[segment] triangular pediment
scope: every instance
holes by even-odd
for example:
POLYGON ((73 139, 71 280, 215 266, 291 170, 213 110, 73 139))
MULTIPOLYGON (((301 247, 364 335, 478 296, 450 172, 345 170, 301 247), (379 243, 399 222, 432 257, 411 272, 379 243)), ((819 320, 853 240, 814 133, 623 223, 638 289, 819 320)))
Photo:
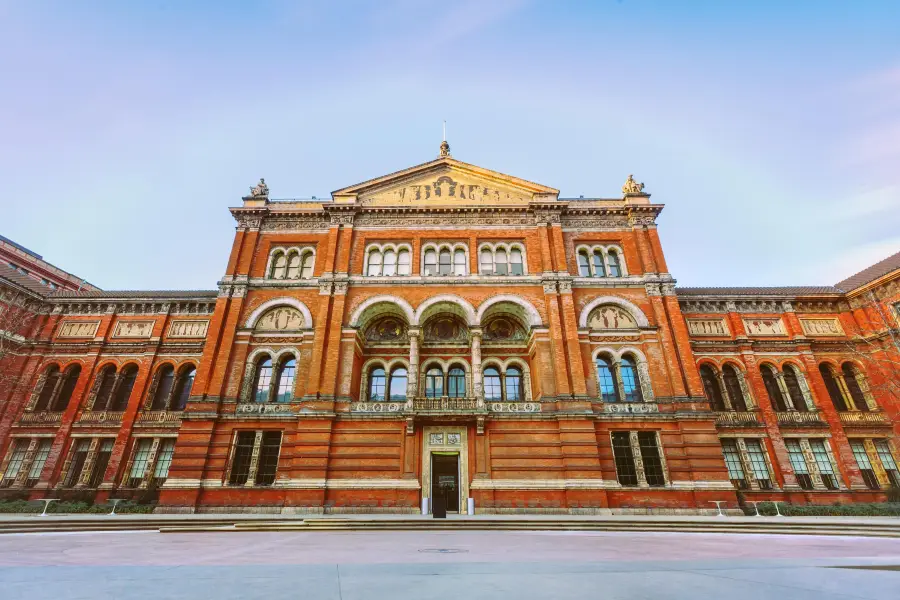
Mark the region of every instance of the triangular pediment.
POLYGON ((552 201, 557 199, 559 193, 556 189, 458 161, 450 157, 441 157, 436 160, 332 192, 335 203, 354 203, 364 206, 401 206, 418 205, 441 206, 514 205, 519 204, 525 205, 533 201, 552 201))

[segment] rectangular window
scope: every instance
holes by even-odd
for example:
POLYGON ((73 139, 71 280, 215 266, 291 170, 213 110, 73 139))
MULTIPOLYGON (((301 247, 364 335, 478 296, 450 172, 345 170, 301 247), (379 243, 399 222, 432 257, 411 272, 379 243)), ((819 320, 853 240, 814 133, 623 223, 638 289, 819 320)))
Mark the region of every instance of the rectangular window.
POLYGON ((250 465, 256 435, 255 431, 242 431, 237 434, 229 480, 229 484, 234 485, 243 485, 248 481, 250 465))
POLYGON ((877 478, 865 449, 863 440, 851 440, 850 443, 853 453, 866 485, 871 489, 876 490, 880 488, 877 478))
POLYGON ((798 440, 794 439, 785 440, 791 464, 800 485, 802 489, 808 490, 813 488, 812 482, 802 449, 798 440))
POLYGON ((761 441, 748 438, 745 442, 754 476, 760 488, 765 490, 772 489, 772 484, 764 449, 761 441))
POLYGON ((829 451, 826 445, 826 441, 822 439, 810 439, 809 442, 824 485, 831 490, 837 490, 839 486, 833 468, 829 451))
POLYGON ((879 457, 891 483, 891 487, 900 488, 900 475, 896 463, 890 450, 889 441, 882 439, 878 440, 874 440, 874 444, 879 457))
POLYGON ((660 455, 660 449, 657 443, 657 436, 656 432, 648 431, 650 432, 638 432, 638 438, 647 484, 654 487, 665 485, 665 476, 663 471, 662 462, 660 455))
POLYGON ((256 479, 255 482, 258 485, 271 485, 274 483, 277 470, 282 435, 282 431, 267 431, 263 433, 261 445, 256 479))
POLYGON ((731 482, 738 489, 747 489, 748 485, 746 479, 738 448, 734 440, 722 440, 723 453, 731 482))
POLYGON ((174 453, 175 439, 169 438, 160 440, 154 472, 154 479, 160 484, 164 482, 167 477, 174 453))
POLYGON ((145 438, 136 441, 134 452, 134 457, 132 463, 132 468, 129 475, 129 487, 138 487, 141 483, 147 471, 151 448, 153 439, 145 438))
POLYGON ((16 439, 10 451, 11 456, 1 483, 2 487, 8 487, 13 484, 23 464, 30 440, 26 439, 16 439))
POLYGON ((114 444, 114 439, 105 439, 101 441, 89 481, 89 486, 93 488, 99 487, 102 482, 110 459, 114 444))
POLYGON ((612 443, 618 480, 621 485, 626 486, 636 486, 638 482, 633 453, 630 441, 630 433, 626 431, 612 432, 612 443))
POLYGON ((91 442, 91 439, 79 439, 74 442, 74 451, 67 475, 64 483, 64 487, 74 487, 78 483, 84 467, 91 442))
POLYGON ((26 481, 26 487, 32 487, 38 483, 40 476, 49 454, 52 443, 52 439, 42 439, 39 444, 26 481))

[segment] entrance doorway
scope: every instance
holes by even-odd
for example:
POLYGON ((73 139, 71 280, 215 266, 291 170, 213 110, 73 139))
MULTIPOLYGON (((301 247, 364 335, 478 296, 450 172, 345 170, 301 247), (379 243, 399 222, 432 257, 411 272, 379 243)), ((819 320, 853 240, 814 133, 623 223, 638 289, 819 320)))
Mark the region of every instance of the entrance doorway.
POLYGON ((459 512, 459 455, 455 453, 440 453, 432 452, 431 457, 431 469, 432 477, 431 498, 443 497, 445 501, 446 511, 451 512, 459 512))

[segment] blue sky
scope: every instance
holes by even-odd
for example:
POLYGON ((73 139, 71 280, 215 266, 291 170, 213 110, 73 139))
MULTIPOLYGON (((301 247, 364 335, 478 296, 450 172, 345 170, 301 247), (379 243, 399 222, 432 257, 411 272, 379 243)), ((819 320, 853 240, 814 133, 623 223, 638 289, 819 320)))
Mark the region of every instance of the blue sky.
POLYGON ((667 205, 658 223, 670 270, 682 285, 778 285, 831 284, 900 249, 900 2, 655 2, 643 1, 547 2, 507 0, 339 2, 58 2, 0 0, 0 178, 3 184, 0 232, 105 289, 211 289, 224 271, 235 225, 227 209, 262 175, 276 197, 327 196, 332 190, 434 158, 445 118, 453 154, 461 160, 557 187, 564 196, 615 196, 629 172, 645 183, 654 200, 667 205))

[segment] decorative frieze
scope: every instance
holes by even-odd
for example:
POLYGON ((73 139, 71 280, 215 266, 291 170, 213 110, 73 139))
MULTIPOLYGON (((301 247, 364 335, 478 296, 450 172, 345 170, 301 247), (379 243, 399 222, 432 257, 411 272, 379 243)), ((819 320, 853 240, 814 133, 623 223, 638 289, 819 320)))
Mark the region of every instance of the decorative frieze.
POLYGON ((744 326, 749 335, 754 336, 784 336, 786 333, 782 320, 779 318, 771 318, 759 317, 757 318, 747 318, 743 319, 744 326))
POLYGON ((64 338, 93 338, 96 334, 99 327, 100 321, 72 321, 64 322, 60 329, 57 337, 64 338))
POLYGON ((607 403, 603 405, 603 412, 611 414, 640 414, 659 413, 658 405, 654 403, 643 403, 633 402, 631 403, 607 403))
POLYGON ((252 414, 250 415, 263 414, 290 414, 294 412, 293 407, 289 404, 246 403, 236 405, 236 414, 243 415, 252 414))
POLYGON ((518 211, 512 212, 487 210, 476 212, 454 212, 450 214, 443 214, 436 212, 429 214, 398 212, 391 213, 383 212, 364 212, 356 215, 354 223, 355 227, 447 227, 449 223, 456 227, 513 225, 514 226, 534 226, 534 216, 526 211, 518 211))
POLYGON ((843 336, 845 333, 838 318, 818 318, 814 319, 804 318, 800 319, 801 326, 805 334, 809 336, 843 336))
POLYGON ((687 319, 688 330, 691 335, 706 336, 729 336, 730 332, 724 318, 717 319, 687 319))
POLYGON ((209 320, 181 320, 179 321, 173 321, 170 326, 168 336, 172 338, 202 338, 206 336, 209 324, 209 320))
POLYGON ((154 321, 119 321, 116 325, 112 338, 132 338, 136 339, 143 338, 149 338, 152 333, 154 325, 154 321))
POLYGON ((317 230, 328 229, 330 222, 328 215, 322 213, 301 217, 296 217, 286 218, 274 216, 267 217, 261 228, 261 232, 277 232, 307 230, 317 230))
POLYGON ((487 404, 488 411, 498 413, 541 413, 541 404, 537 402, 491 402, 487 404))
POLYGON ((350 405, 351 412, 372 413, 399 413, 403 411, 405 407, 405 402, 357 402, 350 405))

